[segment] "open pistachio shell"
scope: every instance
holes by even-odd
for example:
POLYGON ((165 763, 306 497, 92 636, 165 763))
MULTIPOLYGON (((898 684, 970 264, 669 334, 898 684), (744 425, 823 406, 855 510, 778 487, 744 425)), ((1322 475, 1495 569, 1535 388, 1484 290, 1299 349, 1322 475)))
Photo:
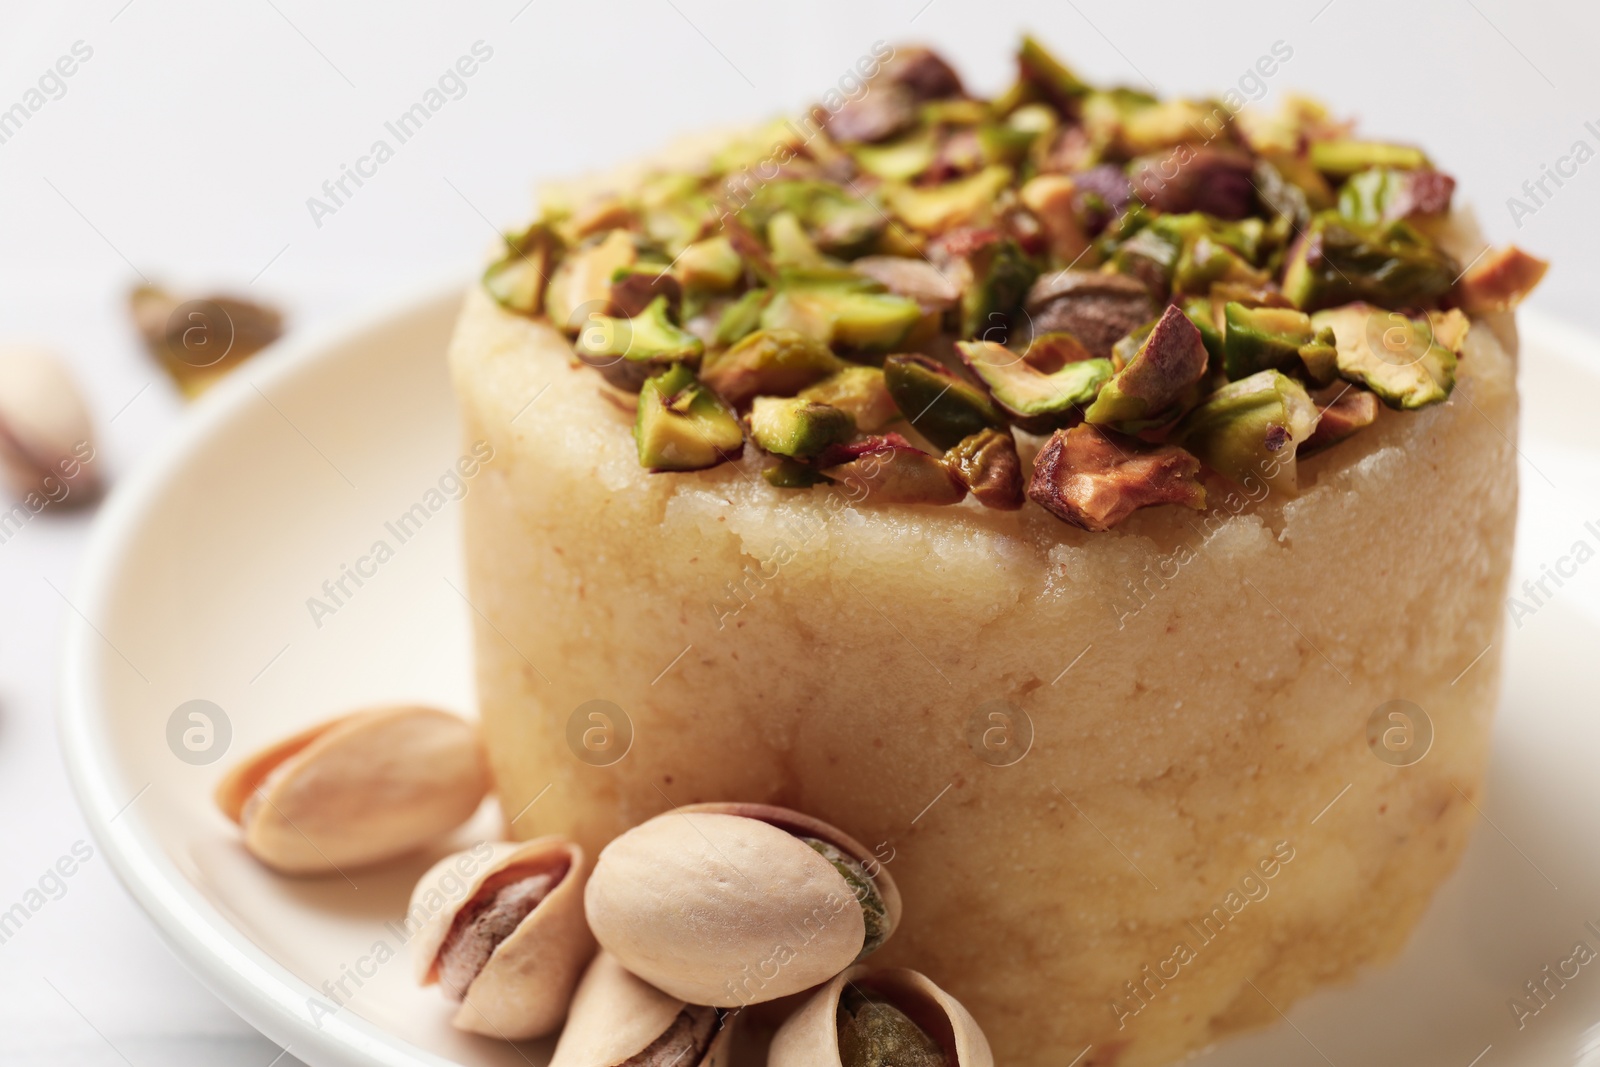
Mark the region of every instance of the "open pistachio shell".
MULTIPOLYGON (((549 1067, 619 1067, 647 1062, 641 1055, 655 1047, 689 1005, 628 972, 610 953, 600 952, 583 975, 549 1067)), ((663 1052, 662 1059, 677 1067, 727 1067, 732 1028, 727 1020, 720 1020, 707 1048, 698 1059, 683 1054, 682 1048, 663 1052)))
POLYGON ((841 998, 847 988, 893 1005, 942 1049, 944 1067, 993 1067, 994 1058, 985 1035, 965 1007, 921 973, 910 970, 873 971, 859 965, 839 975, 816 992, 775 1033, 766 1067, 878 1067, 877 1061, 848 1062, 841 1050, 838 1021, 841 998))
POLYGON ((429 916, 413 939, 413 962, 420 985, 441 984, 444 955, 453 949, 452 936, 478 939, 477 952, 488 956, 461 989, 446 988, 446 993, 461 1002, 452 1022, 459 1029, 507 1040, 523 1040, 553 1033, 566 1013, 578 980, 596 947, 583 918, 583 886, 589 867, 581 846, 556 835, 518 844, 498 844, 462 891, 456 855, 439 861, 416 885, 409 914, 429 916), (552 876, 555 882, 508 933, 494 928, 494 916, 485 914, 497 891, 539 874, 552 876), (487 929, 467 928, 486 918, 487 929))
POLYGON ((692 1004, 733 1007, 773 1000, 826 982, 889 936, 900 919, 901 901, 894 883, 865 847, 831 825, 787 809, 758 804, 714 803, 679 808, 656 817, 616 838, 601 852, 586 892, 586 913, 597 940, 629 970, 673 996, 692 1004))
POLYGON ((462 824, 476 811, 488 788, 489 776, 476 725, 452 714, 421 706, 392 706, 363 711, 318 725, 259 751, 234 768, 218 785, 214 798, 223 812, 242 827, 246 849, 267 865, 286 874, 320 874, 382 861, 411 851, 462 824))

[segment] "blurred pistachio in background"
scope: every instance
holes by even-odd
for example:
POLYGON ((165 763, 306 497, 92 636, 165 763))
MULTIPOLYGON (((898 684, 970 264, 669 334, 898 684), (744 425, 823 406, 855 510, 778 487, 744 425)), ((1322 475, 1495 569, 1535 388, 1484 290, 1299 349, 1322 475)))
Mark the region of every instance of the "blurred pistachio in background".
POLYGON ((251 356, 277 339, 283 331, 283 315, 271 307, 223 294, 195 297, 175 294, 157 285, 140 285, 129 294, 129 312, 151 356, 159 361, 187 399, 195 399, 251 356))

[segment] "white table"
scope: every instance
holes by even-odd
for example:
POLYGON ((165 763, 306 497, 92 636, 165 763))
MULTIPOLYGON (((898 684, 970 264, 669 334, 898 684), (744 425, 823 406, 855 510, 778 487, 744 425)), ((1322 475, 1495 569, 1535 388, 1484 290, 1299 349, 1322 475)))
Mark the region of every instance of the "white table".
MULTIPOLYGON (((183 410, 174 390, 135 346, 121 308, 124 293, 141 275, 182 286, 222 286, 282 303, 303 330, 430 277, 471 275, 496 226, 514 224, 526 210, 531 180, 604 165, 689 127, 750 120, 820 95, 876 40, 940 42, 981 90, 999 88, 1018 27, 1031 26, 1090 77, 1197 93, 1231 87, 1278 40, 1294 52, 1268 82, 1323 93, 1377 134, 1420 139, 1480 207, 1487 231, 1559 262, 1536 300, 1543 308, 1600 328, 1599 162, 1587 162, 1535 200, 1525 189, 1581 140, 1600 150, 1600 77, 1587 54, 1600 29, 1600 9, 1506 0, 1223 2, 1207 5, 924 0, 756 5, 690 0, 565 4, 544 0, 442 5, 417 3, 318 5, 302 0, 105 0, 93 4, 6 5, 0 25, 0 112, 17 102, 82 41, 72 71, 0 146, 0 341, 40 340, 62 350, 80 375, 97 419, 101 470, 114 482, 164 439, 183 410), (479 41, 492 52, 425 126, 332 211, 315 218, 306 201, 367 153, 374 139, 479 41)), ((28 1067, 117 1064, 267 1067, 279 1054, 184 972, 95 855, 0 948, 0 1062, 28 1067)), ((57 640, 92 511, 48 512, 0 547, 0 911, 19 900, 86 835, 65 779, 51 721, 57 640)))

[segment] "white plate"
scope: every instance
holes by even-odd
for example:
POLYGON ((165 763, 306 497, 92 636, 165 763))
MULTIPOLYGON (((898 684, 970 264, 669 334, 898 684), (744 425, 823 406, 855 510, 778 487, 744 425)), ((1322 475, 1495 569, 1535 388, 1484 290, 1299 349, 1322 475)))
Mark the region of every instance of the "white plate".
MULTIPOLYGON (((163 454, 118 488, 99 519, 67 633, 61 728, 76 789, 95 834, 123 880, 181 956, 248 1021, 313 1066, 542 1063, 542 1047, 516 1048, 453 1033, 437 995, 415 989, 395 918, 427 857, 324 882, 275 879, 246 858, 208 796, 226 761, 193 765, 168 740, 174 709, 191 700, 213 701, 230 724, 233 756, 353 705, 410 699, 471 711, 468 607, 459 591, 456 506, 447 499, 403 543, 390 524, 438 488, 460 450, 442 356, 459 291, 428 294, 339 335, 303 339, 243 368, 198 406, 163 454), (334 603, 322 589, 382 540, 395 552, 334 603), (315 619, 306 601, 315 596, 337 610, 315 619)), ((1588 1027, 1600 1017, 1600 959, 1579 969, 1520 1030, 1508 1001, 1586 944, 1600 954, 1600 853, 1591 828, 1600 805, 1600 716, 1594 715, 1594 663, 1600 656, 1600 560, 1587 562, 1508 633, 1509 677, 1482 823, 1459 871, 1441 892, 1402 959, 1294 1007, 1289 1022, 1223 1044, 1203 1058, 1208 1067, 1310 1063, 1466 1067, 1487 1048, 1482 1065, 1578 1061, 1588 1027)), ((1600 549, 1600 455, 1593 433, 1600 394, 1600 345, 1557 324, 1525 315, 1523 514, 1517 582, 1557 565, 1580 538, 1600 549)), ((496 832, 487 806, 460 841, 496 832)), ((220 728, 207 755, 225 748, 220 728)))

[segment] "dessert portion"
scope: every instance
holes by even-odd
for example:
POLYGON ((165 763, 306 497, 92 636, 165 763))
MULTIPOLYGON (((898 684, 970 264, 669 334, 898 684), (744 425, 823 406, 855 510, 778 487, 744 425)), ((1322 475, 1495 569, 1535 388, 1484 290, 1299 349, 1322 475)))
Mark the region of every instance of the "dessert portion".
POLYGON ((1274 117, 1089 85, 1028 39, 1011 88, 982 99, 926 49, 896 51, 855 98, 755 132, 693 143, 617 175, 554 192, 467 298, 450 356, 467 441, 488 441, 497 456, 464 510, 482 721, 497 790, 516 835, 565 834, 595 856, 614 838, 682 804, 781 804, 837 827, 891 874, 905 905, 874 962, 915 968, 966 1006, 1004 1063, 1162 1064, 1277 1014, 1301 995, 1396 952, 1468 839, 1488 751, 1517 488, 1514 306, 1544 269, 1518 250, 1487 250, 1445 175, 1418 148, 1362 140, 1318 105, 1295 100, 1274 117), (1420 759, 1375 759, 1367 724, 1395 699, 1420 708, 1434 739, 1420 759))

